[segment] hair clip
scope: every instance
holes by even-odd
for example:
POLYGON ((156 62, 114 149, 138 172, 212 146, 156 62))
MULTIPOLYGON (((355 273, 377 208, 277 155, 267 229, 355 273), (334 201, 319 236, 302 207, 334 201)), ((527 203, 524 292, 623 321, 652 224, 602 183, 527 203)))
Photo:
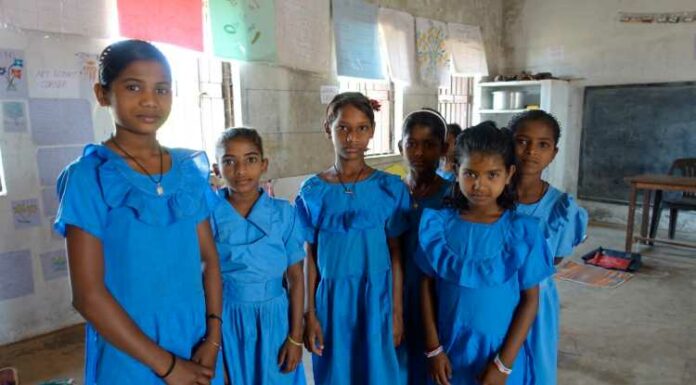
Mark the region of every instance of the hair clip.
POLYGON ((381 108, 381 103, 377 100, 373 99, 369 99, 370 104, 373 110, 379 112, 381 108))

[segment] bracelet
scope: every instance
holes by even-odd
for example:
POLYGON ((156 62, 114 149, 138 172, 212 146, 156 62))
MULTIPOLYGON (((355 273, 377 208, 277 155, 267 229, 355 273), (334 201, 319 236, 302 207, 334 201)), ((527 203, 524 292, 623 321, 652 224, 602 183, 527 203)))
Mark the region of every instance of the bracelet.
POLYGON ((442 345, 439 346, 432 351, 426 352, 424 353, 427 359, 432 358, 442 353, 443 353, 444 349, 442 345))
POLYGON ((309 313, 316 313, 316 309, 314 308, 309 308, 305 310, 304 315, 307 315, 309 313))
POLYGON ((170 352, 168 353, 170 354, 172 359, 169 367, 166 372, 162 375, 155 373, 160 379, 163 379, 167 377, 172 373, 177 361, 176 356, 174 353, 170 352))
POLYGON ((289 335, 288 334, 287 339, 291 344, 292 344, 299 347, 302 347, 303 345, 302 343, 295 340, 289 335))
POLYGON ((500 359, 500 358, 498 354, 497 353, 493 361, 497 368, 499 372, 500 372, 506 375, 510 375, 512 373, 512 369, 505 366, 500 359))
POLYGON ((213 319, 219 321, 221 325, 223 323, 223 319, 218 315, 214 313, 211 313, 207 315, 207 319, 213 319))
POLYGON ((203 342, 207 342, 213 345, 219 349, 220 350, 222 350, 222 345, 216 342, 211 340, 206 339, 208 338, 203 338, 202 340, 203 342))

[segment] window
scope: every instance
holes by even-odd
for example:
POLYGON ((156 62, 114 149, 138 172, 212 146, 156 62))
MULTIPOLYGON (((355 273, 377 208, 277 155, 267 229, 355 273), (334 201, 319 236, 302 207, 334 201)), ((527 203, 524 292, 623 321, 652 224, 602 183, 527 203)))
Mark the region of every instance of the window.
POLYGON ((457 123, 463 128, 470 126, 472 122, 473 102, 473 90, 474 78, 470 77, 463 77, 451 76, 449 86, 439 88, 438 103, 438 109, 445 118, 448 123, 457 123))
POLYGON ((355 92, 361 92, 369 98, 377 100, 381 104, 381 108, 379 112, 375 112, 375 134, 369 145, 369 149, 366 153, 367 156, 375 156, 395 153, 395 97, 396 95, 394 83, 389 81, 370 80, 351 78, 339 78, 339 88, 340 92, 354 91, 355 92))

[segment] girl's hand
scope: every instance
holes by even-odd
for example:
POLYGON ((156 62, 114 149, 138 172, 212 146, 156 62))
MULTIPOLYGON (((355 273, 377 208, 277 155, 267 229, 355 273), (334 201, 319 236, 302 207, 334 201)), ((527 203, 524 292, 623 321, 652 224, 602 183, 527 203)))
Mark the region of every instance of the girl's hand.
POLYGON ((192 361, 185 360, 177 357, 175 366, 170 375, 164 379, 165 383, 169 385, 210 385, 214 372, 210 369, 205 367, 192 361))
POLYGON ((452 377, 452 367, 450 361, 447 356, 446 353, 442 352, 434 357, 428 359, 428 367, 429 373, 434 382, 440 385, 450 385, 449 381, 452 377))
POLYGON ((312 353, 322 356, 324 347, 323 335, 320 323, 313 311, 306 313, 305 320, 305 330, 304 341, 306 349, 312 353))
POLYGON ((278 364, 283 373, 289 373, 295 371, 295 370, 301 361, 302 357, 302 347, 294 344, 287 339, 283 345, 280 350, 278 360, 278 364))
POLYGON ((402 314, 401 312, 394 312, 393 317, 393 341, 394 347, 398 347, 402 342, 404 338, 404 326, 402 314))
POLYGON ((508 375, 505 374, 499 371, 493 361, 490 361, 483 372, 479 376, 478 380, 481 385, 505 385, 507 380, 508 375))
POLYGON ((203 340, 198 346, 195 350, 191 361, 210 369, 213 373, 215 372, 217 360, 219 352, 219 347, 215 345, 209 340, 203 340))

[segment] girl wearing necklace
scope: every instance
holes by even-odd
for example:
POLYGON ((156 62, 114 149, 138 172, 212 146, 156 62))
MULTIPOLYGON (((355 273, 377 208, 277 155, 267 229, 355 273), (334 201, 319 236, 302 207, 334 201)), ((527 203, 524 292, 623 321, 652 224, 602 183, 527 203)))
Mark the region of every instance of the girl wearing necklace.
POLYGON ((149 43, 137 40, 126 40, 109 45, 100 56, 99 81, 94 87, 99 104, 110 108, 115 122, 115 133, 105 143, 86 146, 82 156, 63 170, 58 179, 59 208, 55 223, 56 230, 66 237, 74 307, 87 321, 85 384, 221 384, 223 379, 220 362, 222 292, 217 253, 207 218, 219 200, 207 185, 208 163, 204 153, 181 149, 165 149, 156 141, 156 131, 167 120, 172 104, 170 67, 162 53, 149 43))
MULTIPOLYGON (((531 110, 514 117, 510 123, 510 128, 514 136, 515 152, 519 167, 519 180, 517 186, 518 200, 517 211, 538 218, 548 245, 556 262, 560 262, 563 257, 571 255, 574 247, 583 241, 585 237, 588 219, 586 211, 578 205, 571 196, 558 190, 542 179, 542 172, 553 160, 558 151, 558 143, 560 136, 560 128, 556 118, 542 110, 531 110)), ((549 277, 539 284, 539 311, 529 334, 537 385, 556 385, 556 378, 560 303, 553 277, 549 277)))
POLYGON ((374 110, 378 106, 360 93, 343 93, 336 96, 328 106, 324 128, 334 147, 335 163, 322 172, 304 181, 296 201, 297 210, 304 226, 307 252, 307 308, 305 314, 305 345, 313 354, 314 382, 319 385, 346 385, 355 384, 378 385, 392 383, 400 375, 395 347, 401 343, 403 332, 402 307, 402 276, 400 235, 406 231, 408 224, 407 216, 410 206, 408 190, 398 177, 368 167, 365 162, 365 152, 374 132, 374 110))
POLYGON ((443 207, 443 199, 454 185, 437 174, 439 159, 445 155, 447 148, 445 140, 446 122, 437 111, 425 108, 410 113, 404 120, 402 128, 403 136, 399 143, 399 147, 404 159, 408 172, 404 181, 411 192, 412 202, 409 218, 409 230, 403 238, 404 268, 404 302, 405 346, 399 349, 399 358, 402 370, 407 375, 407 384, 425 384, 427 380, 426 359, 423 354, 425 350, 420 303, 420 283, 422 275, 414 260, 418 244, 418 225, 424 208, 439 209, 443 207))

